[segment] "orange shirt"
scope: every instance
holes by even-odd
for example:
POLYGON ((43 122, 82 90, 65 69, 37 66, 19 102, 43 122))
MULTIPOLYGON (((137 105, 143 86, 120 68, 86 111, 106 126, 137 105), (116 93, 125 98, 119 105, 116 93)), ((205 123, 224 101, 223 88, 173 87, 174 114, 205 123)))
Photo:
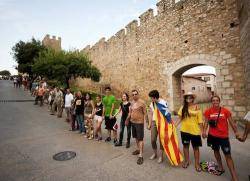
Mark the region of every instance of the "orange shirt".
POLYGON ((45 92, 45 89, 43 88, 39 88, 38 91, 38 96, 43 96, 45 92))

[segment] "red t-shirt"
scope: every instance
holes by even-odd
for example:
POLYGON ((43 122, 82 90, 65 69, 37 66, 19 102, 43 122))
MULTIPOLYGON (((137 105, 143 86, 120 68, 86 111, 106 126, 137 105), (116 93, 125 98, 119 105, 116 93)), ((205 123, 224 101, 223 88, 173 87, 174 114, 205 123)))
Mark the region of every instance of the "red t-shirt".
MULTIPOLYGON (((221 107, 221 110, 219 118, 217 122, 217 126, 215 128, 211 127, 209 127, 209 134, 216 137, 223 138, 228 138, 229 131, 228 126, 228 119, 231 115, 231 112, 227 109, 223 107, 221 107)), ((217 120, 219 112, 219 110, 218 110, 213 107, 212 107, 208 109, 207 109, 204 114, 207 120, 214 119, 212 120, 217 120)))

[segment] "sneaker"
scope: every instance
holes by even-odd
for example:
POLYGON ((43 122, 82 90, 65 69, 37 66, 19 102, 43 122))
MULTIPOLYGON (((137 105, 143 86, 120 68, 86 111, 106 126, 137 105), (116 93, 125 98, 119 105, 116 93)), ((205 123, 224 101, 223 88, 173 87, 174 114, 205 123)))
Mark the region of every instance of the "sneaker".
POLYGON ((87 140, 92 140, 94 138, 91 136, 87 138, 89 139, 87 140))
POLYGON ((136 151, 132 152, 132 155, 136 155, 140 154, 140 151, 138 150, 134 150, 136 151))
POLYGON ((105 142, 110 142, 111 140, 110 136, 109 138, 108 136, 105 140, 105 142))
POLYGON ((126 148, 129 148, 130 146, 130 142, 127 142, 126 144, 126 148))
POLYGON ((160 156, 157 162, 159 163, 159 164, 163 162, 163 158, 161 157, 160 156))
POLYGON ((113 143, 114 142, 115 145, 118 141, 117 140, 117 139, 114 139, 113 143))
POLYGON ((143 164, 143 157, 138 157, 137 164, 139 165, 143 164))
POLYGON ((150 160, 155 160, 153 159, 157 158, 157 155, 154 153, 150 158, 150 160))

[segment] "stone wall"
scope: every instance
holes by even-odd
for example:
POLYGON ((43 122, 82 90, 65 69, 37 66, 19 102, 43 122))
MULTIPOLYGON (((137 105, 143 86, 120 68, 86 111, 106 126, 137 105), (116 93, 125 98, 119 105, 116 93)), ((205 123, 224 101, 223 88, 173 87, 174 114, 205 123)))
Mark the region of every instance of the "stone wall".
MULTIPOLYGON (((108 83, 118 92, 125 90, 129 91, 134 88, 138 88, 145 100, 149 91, 153 89, 158 89, 163 98, 167 99, 172 110, 176 110, 181 104, 181 77, 182 73, 191 68, 200 65, 208 65, 216 67, 217 83, 217 92, 222 98, 222 104, 228 107, 233 113, 233 117, 240 118, 245 114, 247 105, 246 94, 244 87, 244 69, 245 65, 242 61, 240 49, 240 30, 236 0, 184 0, 174 4, 174 0, 163 0, 157 3, 157 15, 154 15, 151 8, 139 17, 140 23, 134 20, 123 29, 119 31, 107 41, 103 38, 94 45, 85 47, 82 51, 88 54, 93 63, 101 70, 102 74, 101 84, 108 83)), ((84 80, 80 83, 84 84, 84 80)))
POLYGON ((239 9, 240 29, 240 45, 241 43, 242 56, 243 64, 245 68, 244 72, 245 78, 245 86, 246 94, 247 110, 250 111, 250 1, 248 0, 239 0, 238 9, 239 9))
POLYGON ((47 34, 42 41, 42 44, 47 47, 51 48, 57 51, 60 51, 61 49, 61 37, 57 37, 59 38, 57 40, 56 36, 52 36, 52 38, 49 37, 51 36, 47 34))

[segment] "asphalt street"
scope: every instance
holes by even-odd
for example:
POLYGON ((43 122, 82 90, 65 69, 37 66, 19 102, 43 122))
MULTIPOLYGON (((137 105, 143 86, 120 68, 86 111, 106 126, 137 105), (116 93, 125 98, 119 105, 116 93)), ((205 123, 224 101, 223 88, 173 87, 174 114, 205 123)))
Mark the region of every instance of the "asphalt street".
MULTIPOLYGON (((124 147, 114 147, 112 143, 99 142, 92 140, 88 140, 76 132, 69 131, 70 125, 65 122, 65 118, 58 118, 49 114, 47 106, 35 106, 33 102, 5 102, 2 100, 29 100, 33 99, 28 92, 21 89, 14 88, 11 81, 0 80, 0 181, 7 181, 86 181, 114 181, 118 180, 139 181, 150 181, 167 180, 182 181, 186 180, 201 181, 207 181, 211 180, 220 181, 225 181, 230 180, 230 175, 224 161, 226 173, 221 176, 216 176, 203 172, 199 173, 195 171, 192 148, 190 154, 192 162, 190 166, 186 169, 171 166, 165 157, 163 164, 158 164, 156 160, 148 160, 152 152, 150 141, 150 135, 149 131, 145 130, 145 143, 144 164, 140 166, 136 164, 137 157, 130 154, 135 148, 135 143, 133 140, 131 148, 127 149, 124 147), (66 161, 56 161, 52 159, 53 155, 62 151, 73 151, 77 153, 74 159, 66 161)), ((249 138, 245 143, 240 143, 231 135, 232 154, 240 181, 248 181, 250 173, 250 142, 249 138)), ((201 160, 214 160, 213 153, 206 145, 205 139, 201 151, 201 160)))

